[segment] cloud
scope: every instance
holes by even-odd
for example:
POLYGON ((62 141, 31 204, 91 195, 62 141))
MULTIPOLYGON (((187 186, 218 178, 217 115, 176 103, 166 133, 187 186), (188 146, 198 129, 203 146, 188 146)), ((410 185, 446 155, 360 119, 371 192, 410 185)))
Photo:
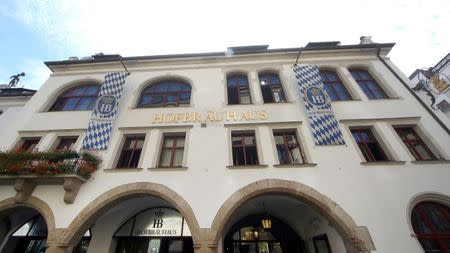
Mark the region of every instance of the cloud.
POLYGON ((119 53, 125 56, 136 55, 222 51, 228 46, 259 44, 270 44, 272 48, 301 46, 310 41, 339 40, 346 44, 359 44, 359 35, 372 35, 375 42, 398 42, 390 57, 408 74, 416 68, 433 65, 449 51, 450 39, 447 26, 450 22, 450 2, 443 0, 431 0, 427 1, 413 0, 392 1, 388 0, 371 1, 355 0, 327 1, 240 1, 236 0, 220 1, 158 1, 64 0, 23 0, 14 2, 9 6, 0 6, 0 13, 7 11, 18 20, 36 31, 45 43, 62 58, 74 55, 85 56, 99 52, 110 53, 119 53))

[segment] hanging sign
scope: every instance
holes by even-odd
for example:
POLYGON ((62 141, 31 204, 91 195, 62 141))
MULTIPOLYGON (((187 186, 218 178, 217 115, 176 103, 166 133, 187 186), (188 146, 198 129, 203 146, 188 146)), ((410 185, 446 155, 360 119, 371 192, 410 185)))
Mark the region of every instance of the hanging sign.
POLYGON ((160 236, 163 237, 190 236, 191 236, 190 232, 183 218, 180 213, 175 210, 167 208, 154 208, 146 211, 136 216, 136 220, 135 221, 131 236, 148 237, 160 236))
POLYGON ((101 86, 97 101, 91 116, 86 135, 83 142, 83 149, 96 149, 103 150, 107 149, 112 130, 112 124, 117 112, 118 104, 123 92, 124 84, 129 73, 121 72, 117 73, 108 73, 105 77, 104 81, 101 86))
POLYGON ((312 132, 316 145, 344 145, 345 143, 337 121, 332 110, 330 100, 325 90, 319 74, 319 68, 315 65, 295 65, 293 69, 298 85, 300 95, 303 99, 306 110, 308 120, 310 124, 312 132))

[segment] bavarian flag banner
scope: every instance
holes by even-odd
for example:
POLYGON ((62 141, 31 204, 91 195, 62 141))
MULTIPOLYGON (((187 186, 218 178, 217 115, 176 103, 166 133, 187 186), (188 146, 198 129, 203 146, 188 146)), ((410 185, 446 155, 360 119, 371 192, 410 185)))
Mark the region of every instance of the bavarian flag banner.
POLYGON ((315 145, 344 145, 345 143, 337 121, 332 110, 330 101, 320 77, 318 67, 315 65, 294 65, 293 69, 299 88, 300 95, 303 99, 307 115, 312 131, 313 136, 315 140, 315 145))
POLYGON ((107 149, 112 130, 112 124, 117 112, 118 103, 122 95, 125 81, 129 73, 123 72, 111 73, 106 74, 99 93, 88 127, 86 135, 83 142, 83 149, 94 149, 103 150, 107 149))

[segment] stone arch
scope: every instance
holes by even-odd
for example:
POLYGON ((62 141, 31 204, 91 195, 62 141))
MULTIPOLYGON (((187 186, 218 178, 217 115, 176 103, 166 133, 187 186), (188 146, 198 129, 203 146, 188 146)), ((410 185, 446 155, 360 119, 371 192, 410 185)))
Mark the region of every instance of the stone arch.
POLYGON ((82 237, 85 232, 104 212, 117 203, 127 199, 139 196, 151 195, 162 198, 172 204, 181 214, 185 219, 191 232, 194 245, 198 242, 200 228, 193 211, 187 202, 179 195, 174 191, 164 185, 148 182, 138 182, 119 186, 108 191, 99 196, 85 207, 70 224, 66 231, 62 244, 65 246, 73 247, 82 237))
POLYGON ((47 238, 54 238, 56 232, 54 215, 51 209, 48 204, 41 200, 35 197, 31 196, 28 199, 21 203, 15 203, 15 197, 10 198, 0 201, 0 212, 13 208, 18 207, 26 207, 31 208, 39 212, 43 216, 47 226, 48 233, 47 238))
POLYGON ((312 188, 298 182, 274 179, 264 179, 250 184, 240 189, 227 199, 221 207, 213 220, 211 228, 212 232, 210 239, 210 245, 218 245, 221 236, 225 233, 225 224, 241 205, 252 198, 266 194, 283 194, 299 200, 315 209, 323 215, 337 231, 343 239, 348 253, 364 253, 369 252, 374 249, 367 231, 363 227, 358 227, 352 218, 336 203, 329 198, 312 188))

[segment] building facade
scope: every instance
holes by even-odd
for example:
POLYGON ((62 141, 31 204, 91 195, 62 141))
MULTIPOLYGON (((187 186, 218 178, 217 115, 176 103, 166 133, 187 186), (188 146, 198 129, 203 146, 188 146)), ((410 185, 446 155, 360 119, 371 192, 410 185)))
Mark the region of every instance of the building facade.
MULTIPOLYGON (((98 111, 117 105, 115 98, 108 97, 105 103, 96 102, 106 73, 130 71, 123 86, 107 149, 90 151, 102 159, 98 169, 86 178, 78 174, 30 175, 3 173, 0 177, 0 252, 221 252, 225 253, 338 252, 357 253, 376 252, 449 252, 450 134, 415 98, 407 86, 407 79, 386 56, 395 44, 378 44, 342 45, 332 42, 309 44, 301 49, 268 49, 264 46, 238 47, 219 53, 132 57, 100 55, 81 60, 73 59, 46 63, 53 73, 20 112, 14 112, 14 121, 3 120, 0 129, 1 144, 6 150, 37 151, 81 151, 94 108, 98 111), (299 58, 298 65, 311 64, 319 66, 320 76, 345 143, 341 145, 317 145, 292 66, 299 58)), ((28 165, 35 166, 40 162, 33 160, 28 165)), ((7 110, 0 118, 9 116, 7 110)))

